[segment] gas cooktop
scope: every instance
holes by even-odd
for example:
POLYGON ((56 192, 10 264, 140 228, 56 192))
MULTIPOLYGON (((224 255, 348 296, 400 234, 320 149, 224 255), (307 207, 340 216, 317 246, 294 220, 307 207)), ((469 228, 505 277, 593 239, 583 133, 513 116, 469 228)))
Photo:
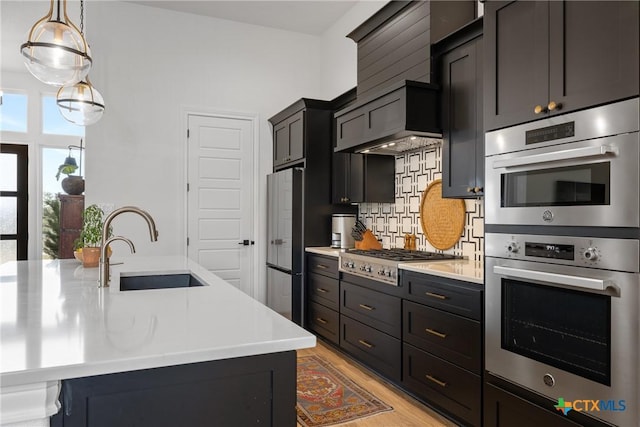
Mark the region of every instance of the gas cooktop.
POLYGON ((398 248, 392 249, 370 249, 366 250, 356 249, 351 249, 346 252, 349 254, 365 256, 400 262, 415 261, 430 261, 441 260, 460 259, 463 257, 454 255, 434 252, 413 250, 409 250, 398 248))
POLYGON ((424 262, 446 260, 461 259, 464 257, 453 255, 426 251, 408 250, 396 248, 397 249, 371 249, 367 250, 355 249, 351 249, 340 253, 339 258, 339 270, 343 272, 371 279, 391 285, 398 286, 398 265, 402 263, 415 262, 424 262))

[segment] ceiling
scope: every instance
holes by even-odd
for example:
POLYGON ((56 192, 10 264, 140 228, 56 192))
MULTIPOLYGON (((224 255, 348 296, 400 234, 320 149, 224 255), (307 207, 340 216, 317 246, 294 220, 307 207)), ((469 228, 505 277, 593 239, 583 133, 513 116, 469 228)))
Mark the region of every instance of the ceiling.
POLYGON ((352 7, 359 1, 333 0, 305 0, 273 1, 237 0, 233 1, 205 0, 175 0, 171 1, 159 0, 149 0, 147 1, 129 1, 132 3, 187 13, 213 17, 273 28, 314 35, 320 35, 329 28, 352 7))

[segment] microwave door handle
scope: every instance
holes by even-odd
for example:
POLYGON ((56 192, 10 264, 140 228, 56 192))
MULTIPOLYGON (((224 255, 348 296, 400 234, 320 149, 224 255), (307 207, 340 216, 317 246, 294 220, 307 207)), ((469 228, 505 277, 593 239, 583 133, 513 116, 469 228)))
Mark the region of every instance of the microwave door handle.
POLYGON ((575 276, 516 268, 499 266, 493 266, 493 273, 504 276, 508 276, 516 278, 534 280, 551 283, 587 289, 592 290, 603 291, 612 285, 612 281, 575 276))
POLYGON ((493 169, 506 168, 534 164, 555 162, 558 161, 585 158, 585 157, 604 156, 610 153, 618 155, 618 148, 612 146, 604 145, 602 146, 588 147, 564 150, 521 157, 512 158, 501 160, 494 160, 493 165, 493 169))

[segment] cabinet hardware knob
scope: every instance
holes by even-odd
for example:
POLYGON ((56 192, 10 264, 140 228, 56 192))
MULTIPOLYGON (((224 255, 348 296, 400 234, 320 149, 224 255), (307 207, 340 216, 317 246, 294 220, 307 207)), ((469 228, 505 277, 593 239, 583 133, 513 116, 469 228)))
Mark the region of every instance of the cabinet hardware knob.
POLYGON ((442 387, 446 387, 447 383, 440 380, 428 374, 424 376, 426 377, 426 378, 442 387))
POLYGON ((368 311, 373 311, 375 308, 371 306, 364 304, 359 304, 359 308, 360 307, 368 311))
POLYGON ((329 292, 325 289, 321 288, 317 288, 317 291, 322 293, 326 293, 329 292))
POLYGON ((477 194, 478 193, 482 192, 483 191, 483 187, 480 187, 476 186, 475 188, 474 186, 473 192, 477 194))
POLYGON ((428 296, 439 299, 444 300, 448 299, 447 298, 447 297, 443 295, 430 292, 429 292, 424 293, 428 296))
POLYGON ((534 113, 537 114, 535 115, 543 113, 547 111, 547 108, 540 105, 536 105, 534 109, 534 113))
POLYGON ((560 110, 562 106, 562 104, 561 103, 557 103, 553 101, 550 101, 547 107, 549 111, 560 110))
POLYGON ((358 340, 359 343, 368 348, 372 348, 375 346, 371 344, 366 341, 362 340, 358 340))
POLYGON ((473 193, 474 191, 475 190, 471 187, 467 187, 467 193, 473 193))
POLYGON ((425 329, 426 332, 444 339, 447 335, 432 329, 428 328, 425 329))
POLYGON ((319 317, 315 319, 320 323, 325 324, 329 323, 324 319, 319 317))

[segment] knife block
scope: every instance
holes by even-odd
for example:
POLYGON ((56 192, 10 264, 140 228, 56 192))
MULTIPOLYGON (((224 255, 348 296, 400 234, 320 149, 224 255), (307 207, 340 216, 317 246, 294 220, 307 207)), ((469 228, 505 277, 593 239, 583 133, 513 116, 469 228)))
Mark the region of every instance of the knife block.
POLYGON ((360 241, 355 241, 355 248, 364 250, 369 249, 382 249, 382 244, 379 242, 371 231, 371 230, 367 229, 363 234, 363 239, 360 241))

